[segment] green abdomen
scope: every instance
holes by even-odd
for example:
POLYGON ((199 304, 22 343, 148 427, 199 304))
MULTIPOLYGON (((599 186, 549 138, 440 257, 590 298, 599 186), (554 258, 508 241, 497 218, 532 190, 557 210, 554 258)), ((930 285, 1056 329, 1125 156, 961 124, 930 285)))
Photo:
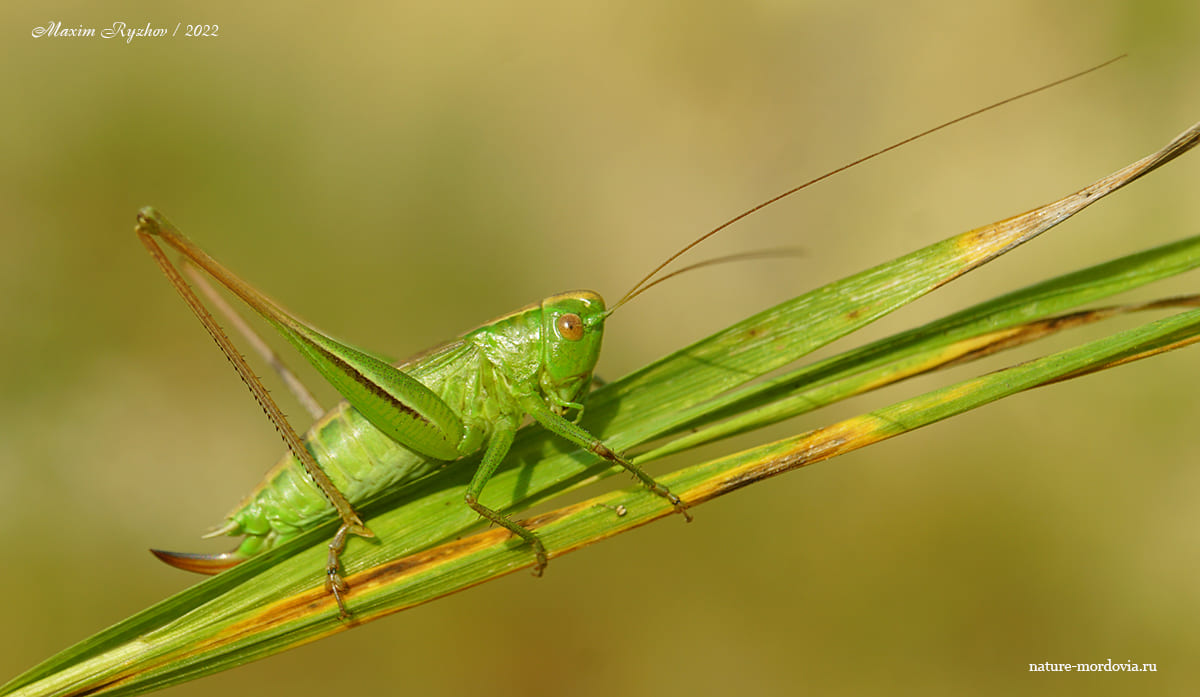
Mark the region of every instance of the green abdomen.
MULTIPOLYGON (((379 431, 351 406, 343 402, 315 423, 303 438, 317 461, 336 487, 356 506, 425 476, 443 466, 445 462, 424 457, 400 445, 379 431)), ((247 536, 237 550, 240 556, 253 556, 337 516, 335 510, 294 457, 288 452, 268 473, 256 489, 229 515, 221 532, 247 536)), ((460 343, 422 357, 418 363, 403 367, 440 395, 453 407, 460 410, 479 398, 480 385, 489 381, 490 366, 481 364, 479 355, 471 346, 460 343)), ((476 447, 491 434, 477 424, 468 440, 476 447)))
MULTIPOLYGON (((403 484, 421 478, 445 463, 427 459, 399 445, 379 432, 349 405, 342 404, 319 422, 306 436, 305 441, 330 479, 352 504, 356 505, 403 484)), ((255 544, 254 552, 263 551, 262 543, 268 548, 335 516, 335 510, 309 477, 296 458, 289 453, 269 472, 263 482, 228 518, 240 527, 233 534, 272 538, 255 544)))

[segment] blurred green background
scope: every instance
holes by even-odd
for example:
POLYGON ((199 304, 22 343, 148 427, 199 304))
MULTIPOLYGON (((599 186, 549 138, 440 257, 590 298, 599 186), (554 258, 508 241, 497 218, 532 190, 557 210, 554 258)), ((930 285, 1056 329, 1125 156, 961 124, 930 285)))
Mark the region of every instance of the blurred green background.
MULTIPOLYGON (((0 531, 5 539, 0 681, 197 580, 154 561, 145 548, 213 550, 196 539, 248 490, 282 450, 274 431, 131 234, 137 208, 150 203, 247 279, 332 334, 399 357, 544 295, 581 286, 615 297, 674 249, 734 213, 814 175, 943 120, 1128 51, 1132 57, 1103 72, 957 127, 775 206, 711 242, 699 257, 780 245, 802 245, 806 258, 723 266, 667 284, 613 317, 599 372, 615 377, 767 305, 949 235, 1050 201, 1154 150, 1200 117, 1196 2, 646 2, 455 2, 335 9, 329 3, 250 10, 226 1, 187 11, 149 2, 5 4, 0 82, 0 323, 0 531), (218 39, 32 39, 32 28, 57 20, 68 26, 219 24, 218 39)), ((693 526, 670 520, 556 561, 541 581, 523 573, 265 661, 173 690, 172 694, 648 695, 671 694, 1192 694, 1200 681, 1200 522, 1195 349, 1023 396, 702 506, 693 526), (1157 674, 1033 674, 1028 663, 1106 661, 1157 662, 1157 674)), ((871 328, 875 337, 1062 271, 1200 232, 1200 155, 1191 154, 1023 249, 871 328)), ((943 375, 791 425, 792 433, 946 381, 943 375)), ((1139 297, 1196 290, 1189 278, 1139 297)))

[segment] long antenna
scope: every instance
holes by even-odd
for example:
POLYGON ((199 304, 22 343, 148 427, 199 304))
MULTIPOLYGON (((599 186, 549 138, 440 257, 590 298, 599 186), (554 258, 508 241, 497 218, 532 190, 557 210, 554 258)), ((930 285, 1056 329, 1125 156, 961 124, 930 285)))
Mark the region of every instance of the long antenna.
POLYGON ((821 181, 909 143, 960 122, 1012 102, 1046 90, 1096 71, 1126 57, 1126 53, 1084 70, 975 110, 912 136, 839 167, 773 197, 737 215, 698 238, 669 257, 634 285, 607 313, 608 315, 640 293, 644 286, 669 264, 698 245, 726 228, 768 206, 797 192, 821 181))
MULTIPOLYGON (((655 286, 679 275, 703 268, 726 263, 763 259, 776 259, 789 256, 796 257, 805 255, 803 249, 796 247, 779 247, 732 254, 714 258, 695 263, 673 271, 648 282, 643 282, 636 290, 629 293, 621 302, 626 303, 655 286)), ((604 314, 606 318, 616 307, 604 314)))

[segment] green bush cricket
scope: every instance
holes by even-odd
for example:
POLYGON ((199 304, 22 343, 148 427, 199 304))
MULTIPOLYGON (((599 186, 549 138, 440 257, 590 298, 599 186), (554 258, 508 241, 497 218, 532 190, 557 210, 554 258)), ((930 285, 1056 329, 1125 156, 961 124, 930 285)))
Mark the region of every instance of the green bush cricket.
POLYGON ((298 320, 200 250, 151 207, 139 212, 137 234, 234 366, 287 443, 289 452, 217 532, 247 536, 236 551, 219 555, 186 555, 158 551, 158 557, 176 566, 209 573, 227 568, 337 514, 342 522, 331 544, 326 579, 343 615, 349 614, 342 597, 348 588, 339 573, 339 557, 349 535, 372 537, 352 505, 430 472, 441 464, 484 449, 483 459, 466 493, 466 504, 493 523, 504 527, 530 544, 536 556, 535 575, 547 565, 546 549, 536 535, 504 514, 480 504, 477 497, 506 454, 525 415, 552 432, 628 470, 656 494, 669 500, 688 519, 685 503, 636 466, 615 453, 564 415, 579 412, 599 356, 604 320, 610 313, 600 296, 587 290, 561 294, 515 311, 398 366, 337 341, 298 320), (242 299, 277 329, 347 400, 327 414, 301 439, 201 302, 155 241, 171 246, 242 299))
MULTIPOLYGON (((651 492, 666 499, 689 521, 688 505, 652 477, 577 424, 599 355, 605 321, 617 308, 654 285, 702 263, 654 279, 668 264, 706 239, 760 209, 832 175, 967 118, 1098 69, 1111 61, 956 118, 797 186, 729 220, 681 249, 643 278, 610 309, 594 291, 564 292, 505 315, 451 341, 393 366, 380 357, 341 343, 298 319, 204 253, 152 207, 140 210, 136 232, 148 251, 224 353, 283 438, 289 451, 212 535, 244 535, 235 551, 212 555, 153 551, 160 559, 179 568, 208 574, 220 572, 337 517, 342 521, 329 545, 325 583, 344 619, 351 614, 345 600, 349 588, 340 573, 340 556, 350 536, 373 537, 354 507, 429 474, 448 462, 482 450, 482 460, 467 489, 464 502, 486 520, 505 528, 530 545, 535 557, 534 574, 540 576, 549 559, 540 537, 504 513, 480 504, 479 496, 509 450, 517 430, 526 416, 560 437, 632 473, 651 492), (264 317, 346 400, 323 414, 268 348, 259 348, 318 421, 301 438, 176 266, 167 257, 159 241, 183 255, 183 271, 236 326, 241 321, 205 283, 198 267, 264 317)), ((253 345, 266 347, 245 328, 253 345)))

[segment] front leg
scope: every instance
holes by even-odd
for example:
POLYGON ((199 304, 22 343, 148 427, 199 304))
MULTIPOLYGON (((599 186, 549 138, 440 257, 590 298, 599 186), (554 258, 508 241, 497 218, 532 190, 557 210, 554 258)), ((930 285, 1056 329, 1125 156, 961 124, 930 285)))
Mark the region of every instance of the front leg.
POLYGON ((522 399, 522 408, 534 419, 548 430, 625 469, 636 477, 653 493, 669 501, 673 506, 676 513, 682 514, 687 522, 693 521, 686 503, 640 468, 606 446, 603 442, 575 423, 556 413, 535 396, 531 395, 522 399))

